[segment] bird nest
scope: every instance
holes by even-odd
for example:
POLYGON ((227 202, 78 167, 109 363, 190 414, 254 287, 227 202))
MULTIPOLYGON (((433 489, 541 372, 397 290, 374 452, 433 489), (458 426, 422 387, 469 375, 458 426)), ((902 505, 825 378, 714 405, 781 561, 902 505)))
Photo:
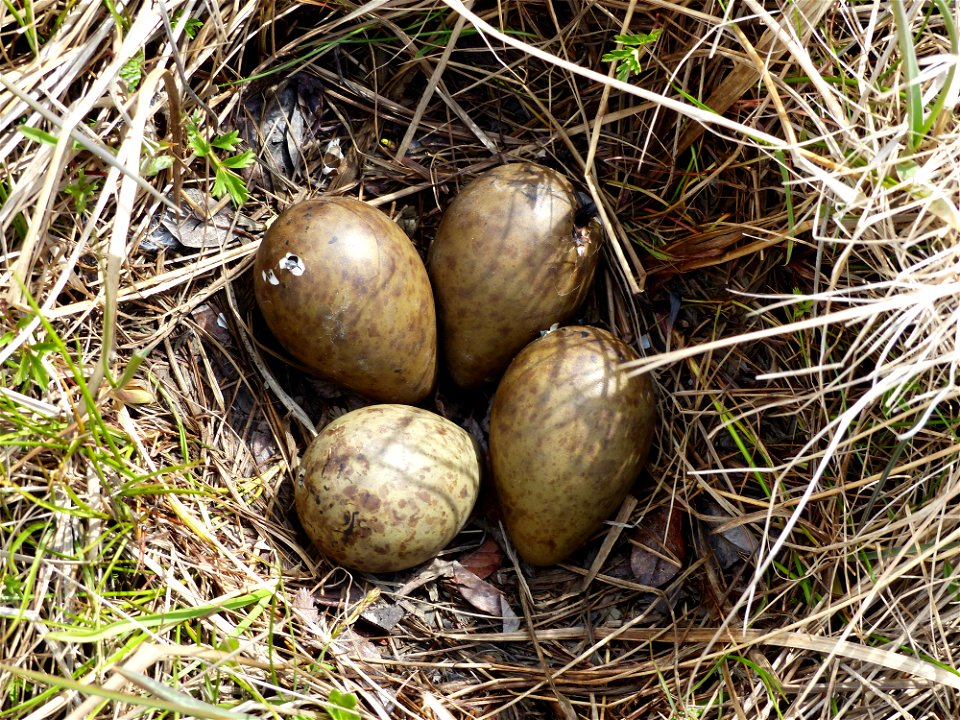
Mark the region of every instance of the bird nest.
MULTIPOLYGON (((138 716, 395 718, 956 716, 958 515, 957 250, 958 213, 957 30, 948 5, 796 3, 540 2, 199 3, 188 0, 120 5, 82 1, 0 8, 0 225, 3 229, 0 434, 2 688, 7 718, 138 716), (445 208, 466 182, 490 167, 523 159, 552 167, 569 177, 606 238, 594 286, 576 321, 607 328, 641 353, 631 372, 652 373, 662 415, 650 463, 619 512, 589 544, 557 567, 531 568, 518 559, 502 532, 495 500, 485 491, 466 529, 434 561, 408 571, 370 576, 338 567, 311 548, 293 511, 291 478, 315 428, 367 401, 285 363, 265 333, 253 302, 251 267, 264 228, 289 204, 326 193, 357 196, 394 217, 424 255, 445 208)), ((463 393, 443 382, 425 405, 484 438, 490 393, 463 393)), ((570 452, 578 438, 559 438, 553 451, 570 452)))

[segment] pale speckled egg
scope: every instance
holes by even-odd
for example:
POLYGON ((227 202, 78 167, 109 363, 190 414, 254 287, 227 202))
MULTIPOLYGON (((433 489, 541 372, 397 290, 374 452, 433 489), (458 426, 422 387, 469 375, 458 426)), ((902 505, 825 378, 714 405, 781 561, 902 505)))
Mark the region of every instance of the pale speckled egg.
POLYGON ((481 462, 477 445, 465 430, 434 413, 404 405, 373 405, 347 413, 323 428, 304 453, 295 484, 296 511, 307 534, 323 554, 344 567, 367 572, 399 571, 432 559, 453 539, 467 521, 477 499, 480 484, 481 462))

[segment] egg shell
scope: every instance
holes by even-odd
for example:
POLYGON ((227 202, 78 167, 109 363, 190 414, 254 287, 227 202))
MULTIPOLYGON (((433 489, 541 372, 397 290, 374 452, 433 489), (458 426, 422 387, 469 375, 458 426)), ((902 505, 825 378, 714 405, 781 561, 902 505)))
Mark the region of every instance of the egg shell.
POLYGON ((320 197, 290 206, 271 224, 257 252, 254 268, 255 298, 268 327, 282 346, 311 373, 379 401, 417 403, 429 394, 435 384, 437 369, 437 335, 434 299, 425 267, 413 244, 394 221, 374 207, 351 197, 320 197))
POLYGON ((599 233, 575 229, 576 198, 571 182, 554 170, 531 163, 517 163, 497 167, 473 179, 447 207, 428 253, 427 265, 436 298, 445 365, 456 384, 469 388, 497 379, 518 351, 555 323, 563 322, 576 310, 589 290, 598 257, 599 233))
POLYGON ((455 537, 469 517, 479 493, 481 466, 477 445, 467 432, 448 420, 426 410, 402 405, 373 405, 347 413, 326 426, 312 442, 303 456, 295 485, 296 510, 306 532, 324 555, 347 568, 369 572, 399 571, 430 560, 455 537))
POLYGON ((533 565, 557 564, 583 545, 619 507, 643 468, 651 446, 657 419, 654 387, 648 375, 629 377, 619 366, 638 357, 635 351, 610 333, 594 327, 575 326, 558 329, 531 343, 511 362, 496 391, 491 412, 489 442, 492 473, 509 536, 520 555, 533 565))

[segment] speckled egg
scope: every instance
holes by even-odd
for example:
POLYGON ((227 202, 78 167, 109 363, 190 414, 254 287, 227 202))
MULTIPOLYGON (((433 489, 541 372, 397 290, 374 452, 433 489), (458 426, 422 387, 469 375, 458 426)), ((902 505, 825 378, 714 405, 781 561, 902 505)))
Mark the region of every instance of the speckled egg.
POLYGON ((351 197, 320 197, 290 206, 271 224, 257 252, 254 268, 255 297, 267 325, 280 344, 311 373, 379 401, 415 403, 427 396, 435 384, 437 368, 437 337, 434 299, 425 266, 412 243, 395 222, 374 207, 351 197))
POLYGON ((455 383, 467 388, 496 380, 516 354, 542 331, 571 317, 589 291, 598 258, 599 231, 576 227, 577 201, 571 181, 552 169, 531 163, 517 163, 496 167, 470 182, 446 209, 428 253, 427 266, 437 302, 445 364, 455 383))
POLYGON ((307 534, 326 557, 348 568, 369 572, 400 571, 426 561, 438 554, 462 529, 477 499, 480 484, 481 464, 477 445, 466 431, 448 420, 426 410, 403 405, 371 405, 346 414, 324 427, 303 455, 295 486, 296 511, 307 534))
POLYGON ((558 329, 529 344, 511 363, 496 390, 490 418, 489 445, 493 478, 509 535, 519 554, 535 566, 560 562, 590 539, 623 501, 647 460, 658 418, 653 385, 648 375, 630 377, 620 366, 625 362, 638 359, 635 351, 610 333, 596 327, 572 326, 558 329))

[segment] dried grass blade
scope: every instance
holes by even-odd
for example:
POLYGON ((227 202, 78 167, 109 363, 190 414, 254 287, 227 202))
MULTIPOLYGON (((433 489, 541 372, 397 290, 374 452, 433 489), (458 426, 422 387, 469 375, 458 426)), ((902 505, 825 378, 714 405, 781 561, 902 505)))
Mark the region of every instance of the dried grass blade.
MULTIPOLYGON (((719 114, 725 113, 753 85, 757 82, 761 75, 760 70, 745 64, 737 65, 708 97, 704 104, 719 114)), ((800 44, 804 46, 810 34, 833 4, 830 0, 797 0, 794 13, 805 21, 804 30, 800 37, 800 44)), ((766 56, 768 63, 780 57, 789 48, 782 42, 778 44, 777 40, 782 39, 776 28, 770 27, 755 46, 755 53, 766 56)), ((677 154, 682 154, 703 134, 705 126, 692 122, 683 132, 677 146, 677 154)))
POLYGON ((467 9, 460 0, 442 0, 446 4, 457 12, 466 16, 477 29, 512 47, 519 49, 533 56, 602 85, 608 85, 625 93, 636 96, 699 122, 729 130, 741 136, 774 148, 789 150, 788 146, 782 139, 751 127, 662 94, 653 92, 632 84, 615 79, 568 61, 515 38, 498 30, 474 13, 467 9))
MULTIPOLYGON (((115 348, 117 331, 116 327, 120 289, 121 268, 126 257, 127 238, 136 201, 139 173, 132 176, 128 174, 123 177, 117 199, 117 209, 107 250, 103 301, 104 305, 103 332, 100 361, 96 367, 89 382, 91 394, 96 398, 103 379, 108 376, 115 348)), ((136 111, 117 157, 126 167, 140 167, 144 143, 144 135, 147 121, 151 114, 151 106, 156 88, 169 71, 157 68, 145 78, 139 90, 136 111)), ((114 168, 110 173, 115 176, 119 172, 114 168)))
MULTIPOLYGON (((769 27, 801 67, 818 92, 819 96, 830 112, 832 121, 836 123, 845 131, 850 131, 850 124, 846 113, 835 96, 833 88, 824 80, 806 48, 802 38, 798 37, 782 23, 777 21, 757 0, 744 0, 745 4, 769 27)), ((797 19, 806 23, 807 30, 811 32, 822 13, 834 5, 828 0, 809 0, 813 5, 809 21, 807 15, 800 11, 803 3, 797 2, 797 19)))
MULTIPOLYGON (((757 645, 767 645, 806 650, 880 666, 960 690, 960 672, 952 668, 884 649, 868 647, 854 642, 798 632, 770 632, 761 630, 687 629, 663 627, 616 629, 595 628, 591 631, 600 643, 611 638, 624 642, 654 642, 683 644, 710 642, 722 637, 730 645, 712 652, 698 661, 716 658, 757 645)), ((475 642, 505 643, 510 642, 529 642, 532 638, 526 629, 509 633, 451 633, 443 635, 451 639, 475 642)), ((566 628, 554 630, 538 630, 536 634, 539 642, 582 640, 589 636, 584 628, 566 628)), ((557 671, 553 677, 558 677, 562 671, 557 671)))
MULTIPOLYGON (((467 19, 461 15, 457 19, 438 62, 431 75, 414 112, 413 117, 395 153, 396 160, 402 162, 408 148, 413 140, 419 126, 420 122, 441 79, 467 19)), ((467 6, 472 8, 473 0, 468 0, 467 6)))
MULTIPOLYGON (((136 14, 129 30, 112 62, 100 76, 96 78, 89 89, 67 113, 60 125, 62 131, 44 177, 42 187, 32 203, 38 210, 33 216, 19 256, 13 268, 15 275, 26 282, 35 263, 39 242, 50 216, 42 210, 49 207, 55 189, 60 181, 75 127, 81 124, 94 106, 106 92, 110 84, 116 81, 122 68, 130 58, 140 51, 157 25, 157 18, 154 13, 143 10, 136 14)), ((19 306, 23 301, 23 296, 19 287, 15 285, 9 289, 9 302, 19 306)), ((132 175, 139 178, 139 172, 132 175)))

